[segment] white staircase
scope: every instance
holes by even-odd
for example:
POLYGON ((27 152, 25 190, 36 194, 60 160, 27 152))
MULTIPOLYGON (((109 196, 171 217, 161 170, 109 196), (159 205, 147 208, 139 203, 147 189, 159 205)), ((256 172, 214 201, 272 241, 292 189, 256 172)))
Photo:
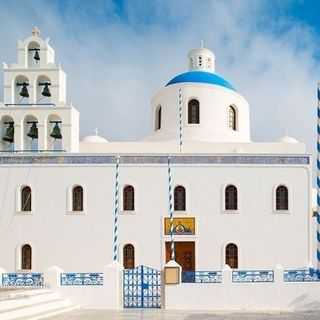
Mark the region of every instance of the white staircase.
POLYGON ((4 290, 0 289, 0 320, 33 320, 42 319, 77 309, 79 307, 74 305, 67 299, 60 298, 60 295, 47 289, 18 289, 4 290))

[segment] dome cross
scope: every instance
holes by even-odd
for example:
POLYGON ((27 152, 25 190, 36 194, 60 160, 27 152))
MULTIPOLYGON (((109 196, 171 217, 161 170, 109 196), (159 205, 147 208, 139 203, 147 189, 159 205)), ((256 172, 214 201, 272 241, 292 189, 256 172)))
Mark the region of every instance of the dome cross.
POLYGON ((36 26, 35 25, 32 29, 32 36, 35 36, 39 37, 40 35, 40 29, 36 26))

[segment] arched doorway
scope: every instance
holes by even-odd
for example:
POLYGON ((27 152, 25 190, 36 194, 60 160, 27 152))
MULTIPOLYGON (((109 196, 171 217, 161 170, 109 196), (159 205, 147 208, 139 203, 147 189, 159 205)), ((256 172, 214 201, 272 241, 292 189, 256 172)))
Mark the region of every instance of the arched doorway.
MULTIPOLYGON (((195 242, 191 241, 176 241, 175 244, 175 259, 178 264, 182 267, 182 271, 195 271, 195 242)), ((165 247, 166 245, 166 264, 171 258, 171 242, 166 242, 165 247)))

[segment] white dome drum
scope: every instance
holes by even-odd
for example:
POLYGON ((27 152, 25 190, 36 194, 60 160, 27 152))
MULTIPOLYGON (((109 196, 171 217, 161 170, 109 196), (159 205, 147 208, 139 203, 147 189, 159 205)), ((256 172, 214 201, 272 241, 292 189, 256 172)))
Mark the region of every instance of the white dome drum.
MULTIPOLYGON (((154 134, 147 139, 150 140, 172 140, 179 139, 179 122, 180 118, 179 111, 179 91, 181 88, 182 98, 182 122, 183 140, 203 141, 212 142, 250 142, 250 125, 249 106, 247 102, 234 88, 230 83, 212 71, 213 65, 205 69, 200 70, 192 65, 191 71, 176 76, 163 88, 154 96, 151 103, 153 112, 154 130, 154 134)), ((206 48, 192 49, 188 57, 195 56, 201 51, 205 52, 207 56, 214 57, 213 53, 206 48)))

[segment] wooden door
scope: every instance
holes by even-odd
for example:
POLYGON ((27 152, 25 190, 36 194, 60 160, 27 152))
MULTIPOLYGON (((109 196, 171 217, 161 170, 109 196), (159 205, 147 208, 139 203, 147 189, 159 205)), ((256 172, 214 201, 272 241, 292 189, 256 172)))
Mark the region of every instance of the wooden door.
MULTIPOLYGON (((191 242, 175 242, 175 252, 176 262, 182 267, 182 271, 195 271, 195 243, 190 241, 191 242)), ((171 242, 166 242, 166 262, 170 261, 171 255, 171 242)))

